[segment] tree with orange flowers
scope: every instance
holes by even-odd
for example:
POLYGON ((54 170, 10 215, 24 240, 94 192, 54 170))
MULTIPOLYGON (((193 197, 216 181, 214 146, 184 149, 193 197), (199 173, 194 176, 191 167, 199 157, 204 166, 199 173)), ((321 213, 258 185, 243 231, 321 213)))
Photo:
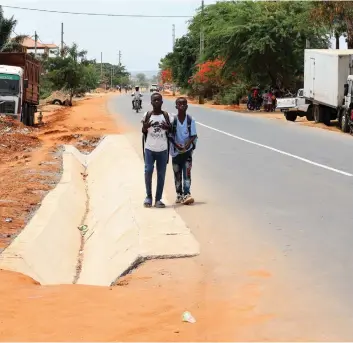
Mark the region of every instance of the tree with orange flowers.
POLYGON ((161 75, 161 80, 163 84, 170 83, 172 83, 173 79, 172 75, 172 71, 169 67, 168 69, 162 70, 161 75))

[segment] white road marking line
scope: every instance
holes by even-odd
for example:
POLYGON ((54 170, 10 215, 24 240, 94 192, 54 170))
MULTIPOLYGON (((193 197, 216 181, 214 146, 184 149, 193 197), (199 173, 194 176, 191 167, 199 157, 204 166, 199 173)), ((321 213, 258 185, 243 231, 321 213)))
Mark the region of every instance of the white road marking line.
POLYGON ((318 163, 315 162, 299 156, 291 154, 286 152, 269 146, 252 141, 243 138, 229 133, 212 127, 204 124, 197 121, 196 123, 199 125, 214 131, 239 140, 244 142, 264 148, 281 154, 287 156, 288 156, 306 163, 325 169, 345 176, 352 177, 353 175, 353 174, 337 169, 318 163))

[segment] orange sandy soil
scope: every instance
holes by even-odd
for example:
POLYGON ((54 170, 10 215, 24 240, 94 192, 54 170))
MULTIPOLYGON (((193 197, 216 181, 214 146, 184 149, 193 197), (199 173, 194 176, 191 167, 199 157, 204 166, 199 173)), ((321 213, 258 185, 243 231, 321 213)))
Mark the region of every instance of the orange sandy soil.
POLYGON ((34 128, 26 127, 17 121, 6 118, 0 118, 0 251, 8 245, 18 234, 29 220, 44 197, 59 181, 61 177, 62 159, 62 144, 73 144, 80 150, 84 152, 91 152, 104 134, 119 132, 114 121, 106 112, 105 105, 106 100, 105 96, 79 101, 71 108, 50 105, 42 108, 44 125, 38 125, 34 128))
MULTIPOLYGON (((188 102, 199 106, 203 106, 209 108, 232 111, 249 115, 254 116, 275 120, 286 120, 282 112, 278 111, 271 113, 266 112, 262 111, 258 112, 252 112, 247 110, 245 104, 238 105, 214 105, 208 102, 202 105, 199 104, 197 99, 195 99, 185 96, 188 98, 188 102)), ((304 117, 298 117, 295 123, 305 126, 318 128, 331 131, 338 132, 343 134, 339 127, 338 121, 332 121, 331 126, 327 126, 323 124, 317 124, 313 121, 309 121, 304 117)), ((176 97, 181 95, 173 96, 170 91, 165 91, 163 94, 164 97, 172 99, 176 99, 176 97)))
MULTIPOLYGON (((194 265, 192 260, 149 261, 133 274, 121 279, 115 287, 98 287, 75 285, 41 286, 34 281, 20 274, 4 271, 0 272, 0 341, 152 341, 176 342, 185 341, 213 341, 256 340, 258 327, 273 318, 272 314, 256 314, 255 308, 261 292, 254 282, 239 288, 224 285, 204 280, 204 274, 194 265), (181 317, 184 310, 190 311, 197 320, 196 324, 183 323, 181 317)), ((254 272, 254 278, 269 278, 266 272, 254 272)))
MULTIPOLYGON (((264 271, 242 272, 240 278, 233 273, 225 278, 216 278, 217 272, 198 258, 185 259, 148 261, 131 274, 121 279, 112 287, 97 287, 74 285, 42 286, 26 276, 6 271, 0 271, 0 341, 222 341, 267 340, 260 333, 261 327, 273 318, 273 314, 256 310, 264 287, 271 279, 271 273, 264 271), (183 323, 180 316, 188 309, 198 321, 194 324, 183 323)), ((10 124, 20 132, 12 137, 9 133, 2 136, 0 143, 8 147, 0 150, 1 164, 0 181, 1 217, 1 246, 6 247, 21 230, 46 193, 53 188, 60 178, 61 164, 61 153, 60 146, 64 143, 71 143, 82 149, 82 140, 95 143, 102 134, 121 132, 124 128, 107 114, 105 106, 106 97, 79 101, 73 108, 60 109, 49 107, 44 114, 45 125, 26 131, 23 126, 15 123, 10 124), (13 218, 12 223, 5 223, 4 218, 13 218)), ((83 150, 91 151, 95 146, 88 143, 83 150)))

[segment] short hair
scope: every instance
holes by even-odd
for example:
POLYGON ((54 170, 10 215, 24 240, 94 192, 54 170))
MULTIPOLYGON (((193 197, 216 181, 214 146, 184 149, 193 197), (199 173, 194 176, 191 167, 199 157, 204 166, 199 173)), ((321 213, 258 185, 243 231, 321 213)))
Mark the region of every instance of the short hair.
POLYGON ((182 100, 186 100, 184 101, 188 102, 186 97, 179 97, 176 99, 176 103, 177 105, 179 101, 180 102, 182 100))
POLYGON ((162 94, 155 92, 157 93, 153 93, 151 96, 151 100, 154 98, 152 97, 158 96, 162 98, 163 100, 163 98, 162 94))

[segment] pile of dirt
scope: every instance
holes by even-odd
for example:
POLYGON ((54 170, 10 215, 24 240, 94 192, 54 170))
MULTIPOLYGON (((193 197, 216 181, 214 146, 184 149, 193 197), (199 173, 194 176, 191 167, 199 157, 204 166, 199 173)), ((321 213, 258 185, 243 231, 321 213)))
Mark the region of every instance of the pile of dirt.
POLYGON ((69 100, 69 95, 67 92, 59 91, 55 91, 47 98, 41 101, 41 104, 51 104, 56 100, 58 100, 58 105, 60 101, 62 104, 67 100, 69 100))
POLYGON ((4 163, 18 158, 17 153, 25 152, 29 152, 36 148, 40 146, 40 141, 36 135, 37 129, 27 127, 18 121, 12 118, 4 116, 0 116, 0 161, 4 163))

